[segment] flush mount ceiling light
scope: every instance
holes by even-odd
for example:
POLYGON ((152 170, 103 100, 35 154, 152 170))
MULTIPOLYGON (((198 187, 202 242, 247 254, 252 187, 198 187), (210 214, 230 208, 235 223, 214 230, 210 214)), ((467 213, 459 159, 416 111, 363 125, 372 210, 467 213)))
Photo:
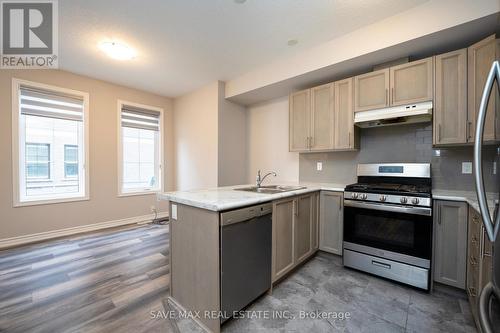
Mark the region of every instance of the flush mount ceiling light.
POLYGON ((246 2, 246 0, 235 0, 233 1, 237 4, 242 4, 246 2))
POLYGON ((291 39, 287 41, 287 45, 290 46, 296 46, 294 45, 298 44, 298 40, 296 39, 291 39))
POLYGON ((121 60, 130 60, 136 57, 136 51, 124 44, 116 42, 112 42, 106 41, 108 42, 102 42, 99 46, 100 49, 109 56, 114 59, 121 60))

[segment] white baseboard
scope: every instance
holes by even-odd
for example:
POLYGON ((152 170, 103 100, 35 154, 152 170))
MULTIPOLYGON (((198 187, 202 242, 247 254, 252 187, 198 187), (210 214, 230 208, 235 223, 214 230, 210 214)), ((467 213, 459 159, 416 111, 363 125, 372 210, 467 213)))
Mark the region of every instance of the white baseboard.
MULTIPOLYGON (((110 221, 75 227, 38 233, 27 235, 3 239, 0 239, 0 249, 8 248, 26 244, 57 238, 87 232, 94 231, 126 225, 133 224, 144 224, 152 222, 154 218, 154 213, 146 215, 123 219, 110 221)), ((158 213, 157 218, 163 218, 168 217, 168 213, 164 212, 165 213, 158 213)))

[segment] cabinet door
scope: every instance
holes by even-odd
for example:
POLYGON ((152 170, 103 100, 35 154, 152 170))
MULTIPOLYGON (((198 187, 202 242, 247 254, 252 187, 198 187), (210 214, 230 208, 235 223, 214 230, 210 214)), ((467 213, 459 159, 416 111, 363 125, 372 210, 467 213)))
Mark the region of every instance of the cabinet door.
POLYGON ((312 253, 311 240, 312 215, 313 199, 312 193, 307 195, 298 197, 296 200, 294 235, 295 241, 295 263, 298 264, 307 258, 312 253))
POLYGON ((343 229, 343 194, 339 192, 322 191, 320 198, 320 242, 319 246, 320 250, 326 251, 335 254, 342 255, 343 229))
POLYGON ((333 83, 322 85, 322 86, 311 88, 311 121, 310 150, 332 150, 334 147, 334 87, 333 83))
POLYGON ((434 110, 434 145, 451 144, 462 144, 467 142, 466 132, 467 124, 467 49, 459 50, 439 55, 435 57, 435 87, 434 110))
POLYGON ((311 245, 312 251, 316 251, 319 247, 319 192, 316 192, 313 196, 313 210, 312 214, 313 216, 311 230, 311 245))
POLYGON ((292 269, 294 265, 294 240, 293 236, 294 232, 294 199, 292 198, 273 203, 273 281, 275 281, 292 269))
POLYGON ((480 289, 483 289, 487 283, 491 281, 493 272, 492 252, 492 243, 490 242, 485 229, 481 223, 480 256, 479 254, 480 261, 480 289))
POLYGON ((390 72, 391 104, 393 106, 403 105, 420 102, 429 101, 433 100, 433 57, 428 58, 396 66, 390 68, 390 72))
POLYGON ((473 209, 469 207, 468 234, 467 265, 467 292, 471 305, 471 309, 474 317, 477 317, 477 306, 478 296, 480 292, 480 271, 479 267, 480 243, 481 222, 479 214, 473 209))
POLYGON ((465 289, 466 275, 467 235, 467 203, 462 202, 444 201, 435 201, 435 216, 434 231, 434 280, 438 282, 459 288, 465 289))
POLYGON ((334 98, 335 102, 334 106, 335 114, 335 149, 347 150, 348 149, 355 149, 356 145, 355 141, 354 124, 353 93, 353 78, 342 80, 334 83, 334 98))
POLYGON ((290 151, 308 151, 310 147, 310 90, 300 91, 290 95, 289 102, 289 147, 290 151))
MULTIPOLYGON (((498 43, 493 35, 473 45, 468 48, 468 138, 468 142, 474 142, 476 120, 482 95, 486 80, 492 64, 497 57, 497 51, 498 43)), ((495 124, 498 120, 498 109, 497 102, 500 98, 498 92, 497 83, 495 82, 488 104, 483 137, 483 141, 491 141, 495 140, 496 136, 495 124)))
POLYGON ((389 106, 389 68, 376 71, 357 76, 354 79, 354 86, 355 101, 354 106, 355 112, 360 111, 382 108, 389 106))

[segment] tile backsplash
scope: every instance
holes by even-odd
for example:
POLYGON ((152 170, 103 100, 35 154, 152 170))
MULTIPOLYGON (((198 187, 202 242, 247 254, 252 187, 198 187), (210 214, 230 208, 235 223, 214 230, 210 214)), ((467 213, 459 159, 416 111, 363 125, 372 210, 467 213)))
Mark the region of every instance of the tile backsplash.
MULTIPOLYGON (((356 181, 356 166, 360 163, 382 163, 401 162, 432 163, 433 188, 459 190, 474 190, 473 174, 462 174, 462 162, 471 162, 473 158, 473 147, 432 148, 432 126, 428 123, 361 129, 360 138, 360 150, 356 152, 310 153, 299 154, 299 177, 300 181, 321 182, 328 182, 348 184, 356 181), (322 171, 316 171, 316 162, 323 162, 322 171)), ((498 176, 493 174, 493 162, 499 162, 497 146, 485 146, 483 153, 485 185, 488 191, 499 191, 498 176)))

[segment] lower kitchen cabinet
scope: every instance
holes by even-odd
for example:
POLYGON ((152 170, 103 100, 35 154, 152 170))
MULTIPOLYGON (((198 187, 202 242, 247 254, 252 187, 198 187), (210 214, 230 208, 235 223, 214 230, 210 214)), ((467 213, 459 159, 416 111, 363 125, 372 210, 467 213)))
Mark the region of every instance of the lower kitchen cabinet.
POLYGON ((467 210, 468 206, 466 202, 444 201, 434 201, 434 281, 462 289, 465 289, 466 283, 467 230, 467 210))
POLYGON ((294 234, 295 246, 295 262, 299 263, 303 261, 311 254, 312 248, 311 238, 312 232, 312 222, 313 218, 312 214, 313 206, 313 195, 309 194, 308 195, 300 196, 296 199, 295 212, 294 234))
POLYGON ((473 316, 477 327, 481 327, 478 324, 478 307, 479 295, 486 284, 490 281, 492 273, 492 245, 487 236, 484 229, 480 214, 474 209, 469 206, 469 223, 468 246, 467 279, 467 292, 473 316))
POLYGON ((294 256, 294 225, 293 227, 294 216, 295 198, 287 198, 273 203, 273 247, 272 256, 273 268, 272 272, 274 281, 285 275, 288 271, 292 269, 295 261, 294 256))
POLYGON ((343 231, 343 193, 339 192, 322 191, 320 195, 320 223, 319 221, 320 232, 319 249, 328 252, 340 255, 342 255, 343 231))
POLYGON ((317 221, 318 195, 317 192, 284 199, 273 203, 273 261, 272 278, 273 282, 278 280, 298 265, 303 262, 313 254, 317 248, 317 242, 318 226, 317 221))

